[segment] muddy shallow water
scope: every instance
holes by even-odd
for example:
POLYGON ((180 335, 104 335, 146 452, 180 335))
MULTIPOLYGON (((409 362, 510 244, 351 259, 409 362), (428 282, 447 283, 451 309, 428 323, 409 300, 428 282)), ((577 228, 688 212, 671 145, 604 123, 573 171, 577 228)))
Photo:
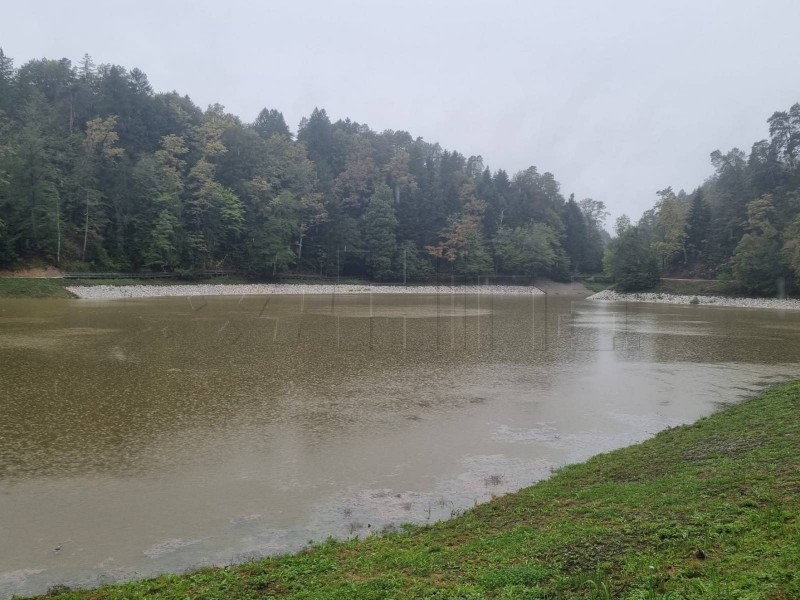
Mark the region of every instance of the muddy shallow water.
POLYGON ((88 585, 293 550, 328 536, 362 536, 407 522, 429 523, 547 476, 551 468, 641 440, 666 427, 689 422, 776 381, 797 376, 800 359, 800 313, 716 307, 594 303, 565 297, 473 296, 453 295, 308 296, 172 298, 101 301, 0 300, 0 597, 42 592, 53 584, 88 585))

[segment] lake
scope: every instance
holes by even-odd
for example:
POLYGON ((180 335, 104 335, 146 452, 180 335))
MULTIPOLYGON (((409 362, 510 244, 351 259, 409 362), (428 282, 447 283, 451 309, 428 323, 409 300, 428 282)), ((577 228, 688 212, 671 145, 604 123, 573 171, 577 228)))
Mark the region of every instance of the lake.
POLYGON ((797 376, 800 359, 800 312, 676 305, 608 304, 561 296, 405 295, 152 298, 105 301, 0 300, 0 595, 41 593, 54 584, 89 585, 297 550, 312 540, 367 535, 407 523, 430 523, 546 477, 553 468, 641 440, 667 427, 688 423, 776 382, 797 376))

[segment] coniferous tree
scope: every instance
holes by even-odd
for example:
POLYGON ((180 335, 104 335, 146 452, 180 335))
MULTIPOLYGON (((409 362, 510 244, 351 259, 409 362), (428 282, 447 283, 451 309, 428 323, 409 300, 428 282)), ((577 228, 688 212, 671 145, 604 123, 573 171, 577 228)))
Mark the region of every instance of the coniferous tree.
POLYGON ((573 271, 582 272, 593 269, 590 263, 591 257, 589 253, 589 230, 583 213, 572 195, 565 206, 564 215, 565 235, 564 248, 570 260, 570 264, 573 271))
POLYGON ((383 280, 390 279, 395 275, 392 263, 396 256, 397 247, 395 232, 397 221, 394 213, 391 189, 381 184, 369 200, 363 218, 363 231, 362 238, 367 257, 366 265, 370 276, 377 280, 383 280))
POLYGON ((708 241, 710 218, 710 212, 707 204, 704 199, 703 189, 699 189, 692 194, 691 203, 687 219, 686 242, 686 247, 690 260, 696 261, 704 258, 708 241))
POLYGON ((778 289, 779 281, 784 271, 782 259, 780 252, 781 247, 777 231, 771 221, 774 211, 771 195, 766 195, 747 204, 748 220, 748 231, 738 243, 732 259, 734 276, 749 290, 766 294, 774 294, 778 289))
POLYGON ((290 131, 284 119, 283 114, 275 109, 268 110, 264 107, 260 112, 253 124, 255 130, 263 139, 268 139, 274 135, 283 135, 287 137, 291 136, 290 131))
MULTIPOLYGON (((581 226, 571 205, 567 207, 555 178, 532 167, 510 178, 502 169, 493 173, 478 155, 468 157, 400 131, 377 132, 349 118, 332 122, 324 109, 316 109, 300 124, 296 142, 279 111, 264 108, 250 125, 214 105, 202 112, 188 97, 154 91, 143 71, 110 64, 97 64, 86 54, 74 67, 69 60, 31 60, 16 70, 10 58, 0 53, 0 262, 43 259, 70 269, 170 270, 224 266, 266 276, 292 270, 334 273, 336 267, 346 274, 379 278, 416 278, 432 276, 435 266, 456 274, 530 272, 563 278, 570 267, 564 245, 580 246, 581 226), (517 239, 526 251, 513 250, 504 239, 517 239)), ((568 254, 584 271, 600 261, 600 226, 583 214, 587 239, 584 249, 568 254)))

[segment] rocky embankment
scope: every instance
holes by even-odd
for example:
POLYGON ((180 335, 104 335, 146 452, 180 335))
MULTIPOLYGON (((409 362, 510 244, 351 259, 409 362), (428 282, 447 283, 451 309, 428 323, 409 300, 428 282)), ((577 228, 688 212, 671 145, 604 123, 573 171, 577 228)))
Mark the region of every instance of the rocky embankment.
POLYGON ((740 298, 719 296, 685 295, 680 295, 656 293, 623 293, 610 290, 605 290, 586 298, 590 300, 612 302, 638 302, 672 304, 689 304, 747 308, 758 308, 790 310, 800 310, 800 300, 790 299, 760 298, 740 298))
POLYGON ((477 286, 458 286, 436 285, 414 286, 342 285, 322 284, 318 285, 308 284, 192 284, 190 285, 141 285, 119 286, 106 285, 90 286, 70 286, 65 288, 77 297, 85 299, 106 299, 129 298, 202 296, 229 295, 233 296, 250 295, 298 295, 302 294, 317 295, 344 294, 444 294, 517 295, 536 295, 545 293, 538 288, 531 286, 505 286, 499 285, 477 286))

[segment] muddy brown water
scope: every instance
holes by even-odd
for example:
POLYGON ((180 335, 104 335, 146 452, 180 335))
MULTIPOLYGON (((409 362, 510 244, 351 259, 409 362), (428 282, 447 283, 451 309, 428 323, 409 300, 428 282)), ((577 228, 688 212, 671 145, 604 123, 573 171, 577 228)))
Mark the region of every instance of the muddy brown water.
POLYGON ((101 301, 0 300, 0 596, 41 593, 54 584, 92 585, 295 550, 312 540, 366 535, 409 522, 432 522, 546 477, 554 467, 639 441, 666 427, 692 421, 775 382, 797 376, 800 359, 800 312, 712 307, 597 303, 566 297, 379 295, 173 298, 101 301))

